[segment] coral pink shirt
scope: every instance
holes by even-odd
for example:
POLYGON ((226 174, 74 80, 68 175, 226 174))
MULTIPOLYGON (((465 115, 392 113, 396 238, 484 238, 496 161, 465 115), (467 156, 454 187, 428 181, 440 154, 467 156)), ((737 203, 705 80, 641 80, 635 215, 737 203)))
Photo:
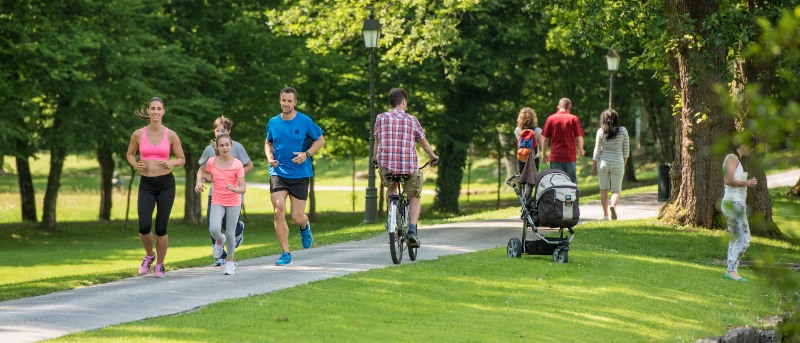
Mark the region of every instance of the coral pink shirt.
POLYGON ((239 194, 227 189, 227 185, 239 186, 238 182, 238 178, 244 176, 244 169, 240 160, 234 158, 232 165, 226 169, 219 169, 216 164, 217 157, 216 156, 209 159, 206 164, 206 168, 209 173, 213 175, 212 192, 212 198, 211 203, 223 206, 240 206, 242 202, 242 196, 239 194))

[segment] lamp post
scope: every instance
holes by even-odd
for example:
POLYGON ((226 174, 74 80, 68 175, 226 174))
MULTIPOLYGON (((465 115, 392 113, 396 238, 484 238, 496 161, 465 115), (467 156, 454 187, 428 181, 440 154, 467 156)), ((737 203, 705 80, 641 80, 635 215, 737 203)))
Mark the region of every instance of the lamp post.
POLYGON ((374 12, 371 11, 368 18, 363 22, 362 31, 366 48, 370 50, 370 115, 369 138, 368 184, 365 195, 365 215, 364 222, 369 223, 375 223, 377 219, 377 189, 375 186, 375 170, 372 165, 372 161, 374 156, 374 138, 373 133, 375 122, 374 97, 374 84, 375 52, 377 48, 380 36, 381 25, 378 21, 374 19, 374 12))
POLYGON ((612 108, 612 99, 613 81, 613 77, 614 73, 618 70, 618 66, 620 61, 620 57, 618 53, 613 48, 608 51, 606 57, 608 70, 609 72, 609 90, 608 109, 612 108))

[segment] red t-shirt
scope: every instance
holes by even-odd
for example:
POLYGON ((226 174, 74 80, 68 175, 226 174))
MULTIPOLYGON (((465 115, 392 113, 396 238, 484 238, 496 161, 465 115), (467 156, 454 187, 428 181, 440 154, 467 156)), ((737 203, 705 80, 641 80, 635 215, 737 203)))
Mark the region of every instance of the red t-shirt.
POLYGON ((583 130, 579 121, 578 117, 566 111, 559 110, 558 112, 549 116, 546 121, 542 134, 546 138, 550 138, 550 153, 549 160, 553 162, 576 162, 577 154, 575 142, 575 138, 584 136, 583 130))

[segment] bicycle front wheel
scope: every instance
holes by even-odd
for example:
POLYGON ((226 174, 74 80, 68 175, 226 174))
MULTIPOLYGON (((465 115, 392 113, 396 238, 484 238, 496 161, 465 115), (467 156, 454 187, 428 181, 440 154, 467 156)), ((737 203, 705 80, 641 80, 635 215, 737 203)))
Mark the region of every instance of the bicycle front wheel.
POLYGON ((402 224, 403 220, 403 214, 400 205, 400 199, 391 199, 389 205, 389 215, 387 218, 387 225, 393 225, 393 229, 389 229, 389 241, 391 257, 394 264, 400 264, 402 260, 404 247, 405 242, 403 238, 404 233, 402 224))

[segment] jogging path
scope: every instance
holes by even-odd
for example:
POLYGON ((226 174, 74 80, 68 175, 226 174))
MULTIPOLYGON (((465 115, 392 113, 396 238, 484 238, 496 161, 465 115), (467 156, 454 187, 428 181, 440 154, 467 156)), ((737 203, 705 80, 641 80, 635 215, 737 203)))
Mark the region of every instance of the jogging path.
MULTIPOLYGON (((224 300, 262 294, 311 282, 394 265, 389 257, 388 237, 384 234, 369 239, 315 247, 311 249, 293 251, 294 261, 291 266, 279 267, 274 265, 278 255, 239 261, 236 276, 225 276, 220 267, 203 267, 168 271, 165 279, 153 279, 152 275, 131 278, 105 284, 22 299, 0 302, 0 342, 31 342, 143 319, 179 313, 224 300), (221 289, 225 292, 209 292, 208 289, 221 289), (159 283, 156 290, 153 283, 159 283)), ((423 246, 419 250, 418 260, 432 260, 442 256, 465 253, 505 246, 508 240, 521 234, 520 218, 501 219, 445 224, 420 228, 420 235, 423 246)), ((624 195, 619 210, 621 219, 636 219, 656 216, 659 206, 656 194, 624 195)), ((770 187, 794 185, 800 175, 799 170, 769 176, 768 181, 770 187)), ((581 205, 582 220, 594 220, 602 218, 602 211, 598 202, 581 205)), ((580 239, 580 230, 577 226, 575 239, 580 239)), ((404 256, 404 263, 408 263, 408 257, 404 256)))

